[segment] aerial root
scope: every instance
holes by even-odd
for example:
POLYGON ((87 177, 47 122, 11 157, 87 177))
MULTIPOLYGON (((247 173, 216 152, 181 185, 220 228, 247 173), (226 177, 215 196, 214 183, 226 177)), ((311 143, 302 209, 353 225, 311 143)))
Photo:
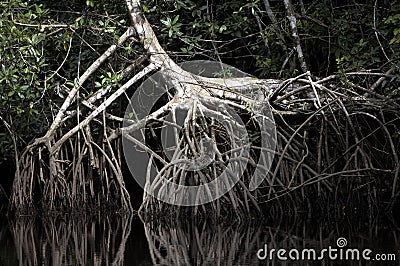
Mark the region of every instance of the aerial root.
POLYGON ((86 210, 104 210, 117 209, 131 211, 130 197, 125 187, 120 167, 121 159, 113 152, 120 146, 119 142, 98 144, 93 141, 90 130, 86 129, 79 132, 75 138, 70 138, 61 148, 55 158, 49 153, 47 147, 41 146, 32 149, 28 152, 23 153, 20 159, 21 172, 16 175, 13 190, 13 203, 18 213, 26 213, 39 208, 57 213, 86 210))

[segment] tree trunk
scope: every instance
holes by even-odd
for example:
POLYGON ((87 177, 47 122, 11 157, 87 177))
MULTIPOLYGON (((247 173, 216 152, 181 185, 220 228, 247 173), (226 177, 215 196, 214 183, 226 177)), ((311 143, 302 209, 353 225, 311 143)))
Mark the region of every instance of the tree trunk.
MULTIPOLYGON (((367 89, 348 82, 343 87, 342 76, 332 76, 314 81, 307 69, 300 44, 293 7, 289 1, 284 1, 302 69, 305 73, 288 80, 263 80, 248 76, 230 77, 223 73, 222 77, 202 76, 175 63, 162 48, 151 26, 142 13, 139 1, 125 0, 133 25, 108 49, 78 78, 44 137, 37 139, 24 150, 19 159, 20 167, 15 176, 12 199, 15 210, 24 213, 40 208, 51 211, 69 211, 94 208, 117 208, 123 211, 132 211, 129 194, 126 189, 121 169, 122 159, 120 154, 121 138, 147 154, 149 159, 145 166, 144 198, 141 210, 146 213, 171 214, 175 217, 184 214, 230 218, 262 213, 262 205, 278 199, 278 207, 284 209, 284 203, 302 202, 306 193, 322 195, 323 191, 332 192, 340 181, 338 175, 356 175, 356 185, 366 185, 360 178, 366 174, 379 170, 375 165, 380 154, 371 152, 380 132, 389 140, 381 154, 390 154, 389 163, 394 171, 389 183, 393 186, 392 197, 395 197, 400 166, 397 151, 386 120, 398 121, 397 104, 367 89), (148 65, 130 77, 127 82, 113 92, 108 88, 101 88, 90 97, 78 100, 89 112, 70 129, 66 124, 83 113, 71 107, 78 97, 78 90, 93 73, 135 32, 147 52, 148 65), (148 107, 149 113, 138 117, 118 117, 108 112, 110 105, 155 71, 170 87, 164 90, 167 100, 155 110, 148 107), (172 158, 166 158, 166 151, 159 150, 162 127, 172 125, 172 158), (101 124, 103 136, 97 143, 90 132, 96 123, 101 124), (190 186, 198 186, 195 192, 180 193, 190 186), (370 106, 379 106, 382 111, 377 114, 370 106), (291 198, 287 201, 282 199, 289 194, 291 198), (205 186, 215 181, 215 187, 205 186), (213 151, 204 155, 204 150, 213 151), (312 186, 317 183, 317 192, 312 186)), ((375 73, 356 72, 345 76, 371 75, 375 73)), ((134 67, 130 66, 122 72, 127 78, 134 67)), ((152 91, 143 90, 143 95, 151 95, 152 91)), ((366 183, 369 191, 375 188, 366 183)))

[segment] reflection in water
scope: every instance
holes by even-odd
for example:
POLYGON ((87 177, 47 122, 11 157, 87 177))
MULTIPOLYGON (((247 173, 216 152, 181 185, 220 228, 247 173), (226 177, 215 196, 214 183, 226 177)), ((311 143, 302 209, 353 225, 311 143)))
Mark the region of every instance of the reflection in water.
POLYGON ((58 216, 57 218, 35 219, 31 217, 20 217, 15 220, 11 226, 17 253, 19 265, 123 265, 124 260, 125 246, 131 230, 131 226, 132 216, 120 217, 103 217, 95 219, 94 217, 62 217, 58 216))
POLYGON ((335 261, 327 259, 320 261, 305 260, 285 262, 277 259, 276 253, 273 260, 260 260, 257 256, 257 251, 266 245, 267 250, 276 249, 296 250, 313 249, 318 252, 330 246, 338 248, 336 240, 340 237, 345 237, 348 241, 348 248, 356 248, 362 250, 368 248, 373 250, 374 254, 380 253, 395 254, 397 261, 386 261, 383 265, 399 265, 399 256, 397 251, 400 246, 397 240, 400 235, 398 230, 394 231, 383 230, 376 223, 375 228, 365 231, 351 231, 369 227, 361 223, 351 228, 338 225, 329 226, 325 223, 313 224, 305 221, 289 226, 270 227, 262 224, 227 226, 222 224, 210 225, 206 223, 196 224, 188 222, 171 224, 161 224, 155 221, 145 223, 145 231, 150 250, 151 258, 154 265, 293 265, 376 265, 372 263, 368 264, 364 261, 335 261))
MULTIPOLYGON (((146 221, 143 225, 137 216, 89 217, 74 217, 66 216, 46 219, 27 217, 20 217, 9 222, 0 214, 0 265, 137 265, 286 265, 275 257, 275 260, 258 260, 257 251, 267 245, 268 250, 273 248, 296 249, 312 248, 320 250, 329 246, 336 247, 336 240, 340 237, 346 237, 349 248, 370 249, 377 253, 394 253, 399 258, 397 251, 400 247, 398 240, 400 236, 400 230, 388 221, 374 220, 366 224, 363 217, 350 221, 332 222, 275 220, 267 224, 256 223, 230 224, 220 224, 205 222, 186 221, 165 223, 158 220, 146 221)), ((288 262, 287 265, 399 265, 399 261, 376 264, 368 264, 360 261, 352 263, 345 261, 307 261, 288 262)))
POLYGON ((251 226, 225 227, 221 225, 217 225, 209 227, 205 224, 201 225, 197 225, 188 223, 179 223, 174 226, 162 225, 154 223, 150 224, 148 222, 145 226, 146 235, 149 245, 152 261, 154 265, 253 265, 257 260, 254 251, 264 243, 268 238, 263 232, 263 228, 251 226))

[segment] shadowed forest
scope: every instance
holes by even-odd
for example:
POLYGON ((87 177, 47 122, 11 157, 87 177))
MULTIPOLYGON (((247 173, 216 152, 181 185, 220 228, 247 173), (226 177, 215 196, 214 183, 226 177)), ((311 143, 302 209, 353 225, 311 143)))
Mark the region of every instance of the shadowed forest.
POLYGON ((256 251, 268 242, 273 247, 318 247, 334 244, 338 236, 354 237, 353 245, 367 246, 373 243, 361 239, 382 238, 386 233, 392 244, 387 250, 397 250, 400 164, 400 1, 370 0, 321 1, 303 0, 200 1, 113 1, 33 1, 11 0, 0 2, 0 192, 3 225, 0 229, 0 243, 12 240, 17 248, 13 257, 0 255, 0 260, 19 261, 23 265, 86 265, 122 265, 130 262, 123 253, 138 244, 130 237, 133 226, 144 223, 144 231, 138 232, 147 252, 143 264, 180 265, 254 265, 258 263, 256 251), (193 194, 182 192, 186 187, 198 187, 193 194), (216 188, 198 189, 215 181, 216 188), (313 230, 306 224, 326 224, 313 230))

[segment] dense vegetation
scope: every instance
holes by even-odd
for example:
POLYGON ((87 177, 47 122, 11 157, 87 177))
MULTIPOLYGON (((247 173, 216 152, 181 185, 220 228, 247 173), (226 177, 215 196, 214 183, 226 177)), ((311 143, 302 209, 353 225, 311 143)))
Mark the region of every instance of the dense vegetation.
MULTIPOLYGON (((0 2, 0 52, 1 56, 0 89, 1 100, 0 109, 1 124, 0 139, 1 160, 15 156, 15 149, 19 150, 47 128, 65 93, 65 88, 71 87, 77 74, 92 62, 108 45, 113 43, 130 23, 124 4, 119 1, 33 1, 12 0, 0 2)), ((282 2, 270 1, 273 18, 266 10, 265 1, 184 1, 144 1, 143 6, 144 12, 154 27, 162 44, 176 61, 199 59, 220 60, 261 78, 289 78, 302 72, 294 48, 295 44, 282 2)), ((313 75, 321 77, 336 73, 366 70, 388 72, 393 75, 382 83, 379 90, 389 97, 399 97, 398 81, 400 46, 400 3, 396 1, 371 1, 293 1, 296 14, 298 31, 306 62, 313 75)), ((127 43, 109 63, 114 71, 99 71, 95 80, 87 85, 81 93, 90 93, 96 87, 115 82, 116 73, 135 56, 142 54, 142 48, 136 44, 127 43)), ((371 86, 374 80, 362 77, 359 81, 371 86)))
MULTIPOLYGON (((275 180, 284 188, 275 196, 280 197, 290 192, 294 174, 298 173, 302 178, 297 186, 304 186, 303 175, 311 174, 332 193, 332 184, 324 179, 337 175, 337 164, 350 174, 356 171, 359 183, 345 185, 345 191, 367 187, 367 194, 375 190, 375 186, 385 186, 381 193, 395 197, 399 174, 399 103, 400 5, 398 1, 227 1, 185 1, 143 1, 141 8, 151 25, 162 47, 175 62, 203 59, 227 63, 261 79, 281 80, 270 100, 289 99, 297 93, 302 97, 291 100, 279 100, 276 109, 292 111, 301 116, 282 120, 279 151, 282 155, 273 174, 267 201, 274 190, 275 180), (358 168, 392 174, 394 179, 380 179, 370 188, 358 168), (288 95, 278 95, 298 80, 288 95), (374 150, 390 156, 384 163, 374 150), (310 170, 303 160, 310 156, 309 164, 318 166, 310 170), (336 100, 340 103, 339 111, 330 108, 336 100), (389 139, 381 142, 377 136, 382 133, 389 139), (320 94, 316 92, 315 86, 322 86, 320 94), (337 142, 337 151, 330 149, 337 142), (320 98, 327 100, 321 106, 320 98), (331 110, 328 115, 323 109, 331 110), (302 79, 309 72, 308 79, 302 79)), ((65 118, 65 128, 73 128, 88 116, 96 106, 90 106, 86 100, 97 94, 103 97, 117 91, 132 73, 136 74, 143 70, 151 56, 146 48, 147 42, 138 36, 130 36, 85 82, 78 79, 111 46, 117 42, 132 23, 125 4, 118 1, 30 1, 13 0, 1 2, 0 33, 1 70, 0 75, 0 151, 0 160, 16 158, 27 144, 42 136, 54 121, 69 93, 78 88, 77 100, 61 118, 65 118)), ((87 132, 70 131, 70 146, 65 148, 52 164, 65 164, 60 168, 54 167, 54 172, 68 171, 75 176, 81 173, 84 192, 89 188, 94 198, 93 185, 98 183, 93 176, 78 166, 84 159, 87 165, 99 167, 92 157, 103 156, 104 165, 115 163, 115 146, 105 144, 111 129, 118 128, 115 116, 123 116, 126 100, 118 98, 112 102, 101 120, 86 128, 87 132), (96 154, 91 149, 92 138, 104 144, 96 154), (106 127, 105 118, 111 118, 112 128, 106 127), (71 163, 67 154, 75 154, 71 163), (89 158, 84 156, 88 148, 90 152, 89 158)), ((65 141, 48 143, 41 138, 36 147, 24 151, 24 155, 38 152, 37 158, 22 159, 23 166, 31 166, 33 175, 47 176, 35 166, 35 162, 46 166, 47 154, 42 157, 43 143, 49 148, 54 144, 56 154, 65 141)), ((55 131, 48 136, 61 138, 67 131, 55 131)), ((126 193, 117 186, 113 193, 126 193)))

